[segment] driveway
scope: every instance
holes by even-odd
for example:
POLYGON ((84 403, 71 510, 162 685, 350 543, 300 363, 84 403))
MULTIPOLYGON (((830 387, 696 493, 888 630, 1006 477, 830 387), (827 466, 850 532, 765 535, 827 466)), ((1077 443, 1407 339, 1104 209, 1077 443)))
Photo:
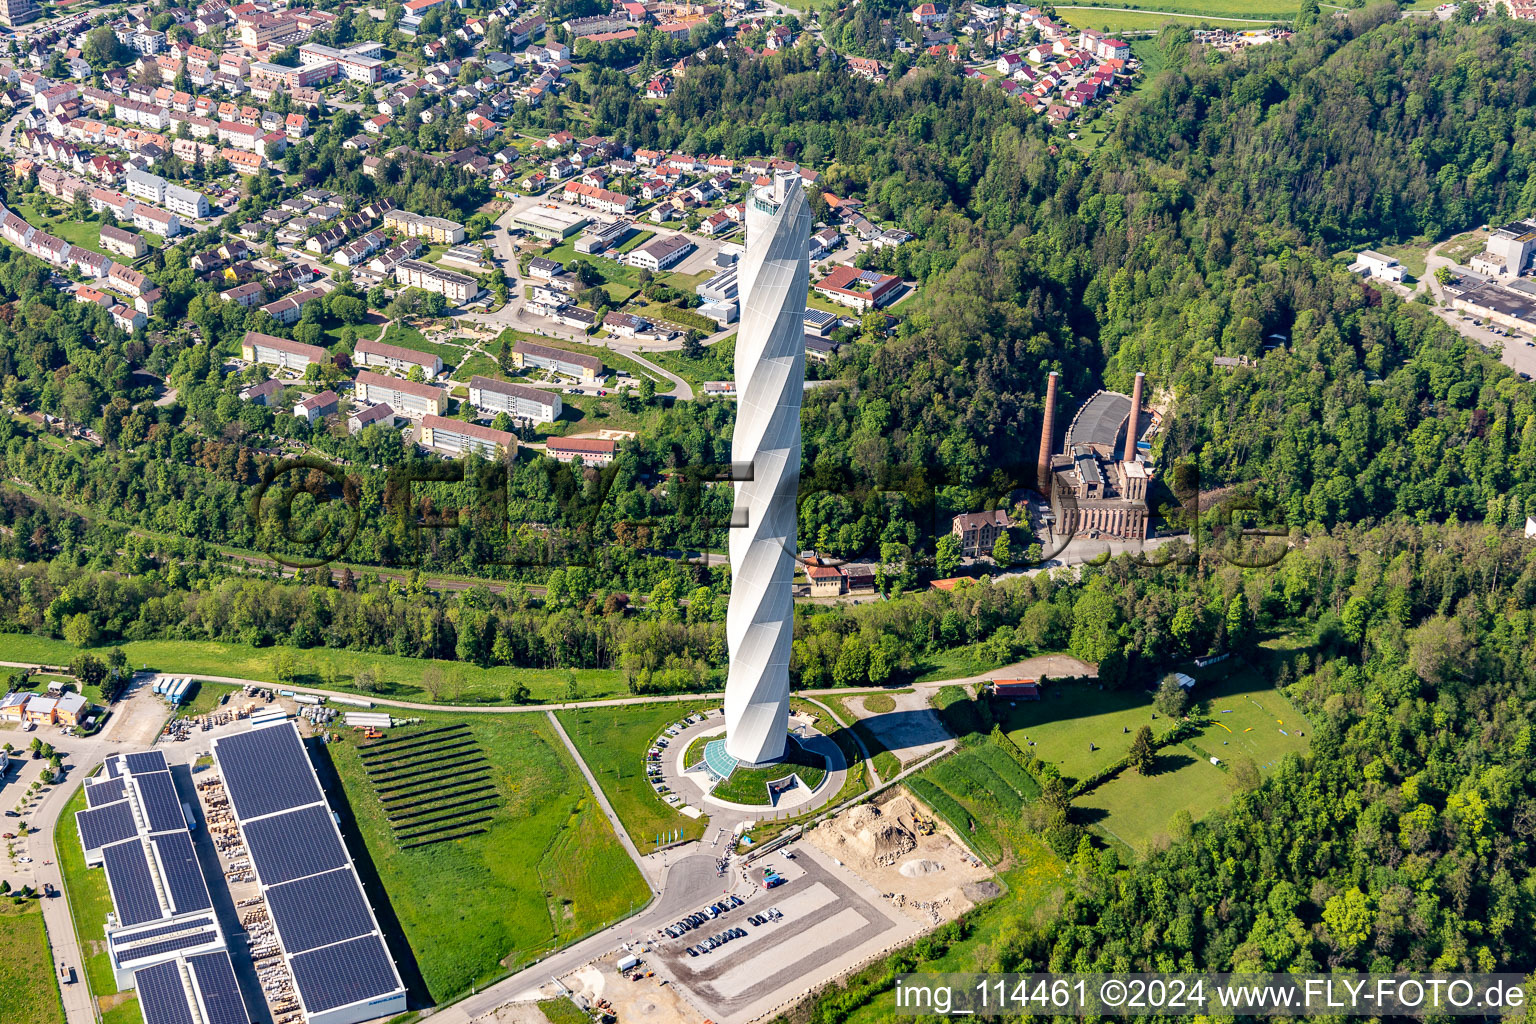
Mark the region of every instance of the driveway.
MULTIPOLYGON (((27 884, 40 891, 49 884, 59 891, 59 897, 42 900, 44 916, 54 961, 74 967, 76 983, 60 986, 68 1024, 96 1024, 97 1014, 84 973, 84 957, 78 943, 55 851, 55 830, 64 808, 83 780, 113 753, 147 749, 154 743, 170 713, 166 703, 150 692, 151 685, 140 681, 127 699, 119 701, 103 730, 93 737, 64 736, 57 727, 40 727, 35 733, 0 733, 6 740, 20 747, 19 739, 39 736, 64 753, 65 781, 50 787, 23 812, 23 819, 0 819, 9 822, 25 819, 33 832, 15 843, 18 853, 32 858, 31 863, 0 864, 0 873, 15 889, 27 884)), ((19 779, 9 784, 0 796, 5 809, 14 809, 45 763, 22 757, 19 779)))

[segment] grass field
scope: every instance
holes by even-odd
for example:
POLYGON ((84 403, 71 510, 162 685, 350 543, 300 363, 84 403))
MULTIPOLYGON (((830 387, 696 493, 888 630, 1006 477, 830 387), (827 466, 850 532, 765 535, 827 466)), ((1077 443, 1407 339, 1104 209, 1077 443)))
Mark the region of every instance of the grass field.
POLYGON ((582 1011, 568 998, 541 1000, 536 1003, 538 1010, 550 1024, 590 1024, 591 1017, 582 1011))
POLYGON ((1138 2, 1119 2, 1104 0, 1099 3, 1077 3, 1056 8, 1065 17, 1094 7, 1119 8, 1151 14, 1171 14, 1194 18, 1213 19, 1213 23, 1228 27, 1231 22, 1263 22, 1292 20, 1300 13, 1300 0, 1154 0, 1138 2))
MULTIPOLYGON (((518 682, 527 685, 536 700, 566 700, 569 684, 574 679, 580 699, 598 699, 629 694, 621 673, 614 670, 551 670, 504 667, 484 669, 471 665, 324 648, 303 650, 283 649, 293 654, 298 666, 297 685, 355 691, 351 681, 358 670, 371 667, 383 687, 376 695, 429 703, 435 701, 422 686, 423 671, 431 664, 441 669, 446 681, 437 703, 505 704, 511 687, 518 682)), ((278 650, 215 641, 130 641, 121 645, 131 666, 179 674, 229 677, 279 683, 274 667, 278 650)), ((22 634, 0 635, 0 660, 56 664, 68 663, 80 651, 64 641, 22 634)), ((101 647, 94 652, 103 658, 109 648, 101 647)))
POLYGON ((979 675, 1001 667, 1002 663, 985 655, 980 644, 971 644, 954 648, 924 657, 915 668, 914 682, 931 682, 979 675))
MULTIPOLYGON (((1250 663, 1234 660, 1191 673, 1197 680, 1191 712, 1204 714, 1208 723, 1188 741, 1167 746, 1158 751, 1155 773, 1145 776, 1126 771, 1074 800, 1075 817, 1139 854, 1166 839, 1172 817, 1182 809, 1195 821, 1227 802, 1231 791, 1230 774, 1206 760, 1209 755, 1226 762, 1249 757, 1262 774, 1272 771, 1288 753, 1304 754, 1308 748, 1310 725, 1268 681, 1270 652, 1260 650, 1250 663)), ((1043 700, 1001 707, 1007 733, 1019 747, 1057 765, 1064 775, 1082 778, 1119 760, 1129 747, 1131 736, 1142 723, 1151 726, 1156 736, 1167 731, 1164 715, 1153 721, 1149 695, 1139 691, 1099 691, 1096 684, 1061 684, 1048 686, 1043 700), (1094 742, 1100 749, 1090 753, 1088 743, 1094 742)))
POLYGON ((682 839, 695 839, 703 836, 708 817, 690 818, 673 809, 656 794, 645 776, 645 753, 666 727, 695 711, 720 707, 719 698, 690 702, 558 711, 557 717, 586 762, 637 848, 644 854, 656 849, 658 835, 680 829, 682 839))
MULTIPOLYGON (((378 337, 382 329, 381 325, 364 323, 351 326, 358 340, 372 340, 378 337)), ((341 339, 341 335, 346 326, 339 324, 325 331, 327 340, 323 343, 327 346, 333 345, 341 339)))
POLYGON ((366 778, 357 746, 342 742, 328 747, 362 837, 434 1000, 442 1001, 594 931, 644 905, 650 895, 637 869, 623 850, 576 766, 546 718, 540 715, 502 717, 425 714, 427 726, 466 722, 492 765, 491 778, 501 799, 484 834, 411 850, 399 850, 376 792, 366 778))
POLYGON ((1082 779, 1118 761, 1129 749, 1132 737, 1141 725, 1149 725, 1156 736, 1166 732, 1170 724, 1164 715, 1155 718, 1150 696, 1142 690, 1100 689, 1098 683, 1048 683, 1040 701, 1001 702, 995 706, 1003 729, 1019 748, 1056 767, 1065 778, 1082 779))
POLYGON ((177 713, 183 717, 196 717, 214 710, 219 704, 220 698, 227 694, 239 693, 242 687, 232 684, 223 684, 198 681, 192 691, 192 698, 182 704, 177 713))
POLYGON ((0 1019, 9 1024, 62 1024, 65 1020, 50 952, 40 903, 30 900, 18 908, 8 900, 0 904, 0 1019))
POLYGON ((734 339, 727 339, 705 349, 703 359, 688 359, 678 351, 647 353, 647 358, 686 380, 697 389, 707 380, 734 380, 734 339))
POLYGON ((1400 245, 1378 247, 1377 251, 1398 259, 1412 279, 1409 283, 1423 279, 1427 269, 1426 250, 1432 243, 1426 239, 1420 238, 1400 245))
POLYGON ((1074 819, 1094 828, 1102 830, 1129 850, 1138 854, 1167 836, 1170 823, 1177 812, 1187 810, 1192 820, 1198 820, 1211 810, 1224 804, 1229 793, 1228 775, 1192 753, 1181 745, 1173 745, 1158 752, 1156 773, 1146 777, 1128 771, 1074 801, 1074 819))
POLYGON ((499 368, 495 359, 480 352, 476 352, 469 355, 460 363, 451 376, 454 381, 467 382, 475 375, 488 376, 495 376, 499 374, 499 368))
POLYGON ((1461 265, 1469 264, 1470 259, 1484 250, 1488 234, 1481 231, 1471 231, 1455 237, 1441 247, 1439 254, 1461 265))
POLYGON ((1173 8, 1182 6, 1177 4, 1168 8, 1158 5, 1153 10, 1114 10, 1083 6, 1057 8, 1061 19, 1076 28, 1090 28, 1113 32, 1154 31, 1171 22, 1184 24, 1193 27, 1205 26, 1235 30, 1266 27, 1278 20, 1287 20, 1294 15, 1284 17, 1238 16, 1237 20, 1218 20, 1209 14, 1182 12, 1173 8))
POLYGON ((118 992, 105 944, 105 919, 112 909, 111 897, 104 870, 87 868, 76 825, 75 813, 86 808, 83 784, 66 804, 55 830, 55 850, 79 944, 85 959, 81 973, 98 1002, 118 992))

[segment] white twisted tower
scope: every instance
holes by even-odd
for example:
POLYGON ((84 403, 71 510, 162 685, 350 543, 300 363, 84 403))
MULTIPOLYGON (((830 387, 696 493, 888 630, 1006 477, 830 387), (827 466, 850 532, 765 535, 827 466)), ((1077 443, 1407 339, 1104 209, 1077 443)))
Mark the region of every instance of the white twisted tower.
POLYGON ((743 302, 735 356, 737 413, 731 459, 737 467, 751 466, 751 480, 737 481, 729 551, 733 579, 727 623, 730 663, 725 699, 727 753, 743 765, 775 761, 785 753, 790 692, 789 673, 793 625, 792 589, 801 449, 800 415, 804 384, 804 317, 809 275, 808 245, 812 218, 798 175, 778 175, 771 184, 753 190, 746 202, 747 246, 738 277, 743 302))

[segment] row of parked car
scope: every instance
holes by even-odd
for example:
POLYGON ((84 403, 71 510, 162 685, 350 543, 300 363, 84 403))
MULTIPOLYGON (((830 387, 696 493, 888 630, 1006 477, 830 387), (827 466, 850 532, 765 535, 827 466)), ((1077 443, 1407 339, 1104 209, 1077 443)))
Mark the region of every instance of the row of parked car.
POLYGON ((674 938, 679 937, 689 931, 702 926, 732 909, 742 906, 744 901, 740 897, 732 895, 680 920, 671 926, 661 929, 662 933, 674 938))
POLYGON ((745 937, 747 933, 743 928, 733 927, 706 939, 697 945, 686 947, 687 953, 692 957, 706 954, 716 949, 735 938, 745 937))

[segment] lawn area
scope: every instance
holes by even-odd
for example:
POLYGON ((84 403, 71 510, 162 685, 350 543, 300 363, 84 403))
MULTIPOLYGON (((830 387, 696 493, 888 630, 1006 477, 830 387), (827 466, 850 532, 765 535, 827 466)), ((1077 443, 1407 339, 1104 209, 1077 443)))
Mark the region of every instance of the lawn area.
POLYGON ((1287 20, 1295 15, 1267 17, 1263 16, 1239 16, 1241 20, 1212 20, 1212 15, 1204 13, 1187 13, 1175 9, 1187 5, 1179 4, 1168 6, 1157 4, 1154 10, 1142 11, 1103 10, 1093 7, 1058 7, 1061 19, 1076 28, 1091 28, 1113 32, 1122 32, 1156 30, 1170 22, 1182 23, 1194 27, 1205 26, 1235 30, 1267 26, 1277 20, 1287 20))
MULTIPOLYGON (((1074 816, 1140 854, 1167 839, 1172 815, 1183 809, 1195 821, 1229 801, 1232 776, 1207 760, 1213 755, 1225 763, 1248 757, 1263 775, 1272 772, 1287 754, 1304 754, 1309 746, 1309 724, 1270 682, 1272 653, 1263 648, 1248 661, 1235 659, 1191 673, 1197 680, 1191 712, 1204 715, 1208 722, 1192 739, 1160 749, 1154 774, 1145 777, 1127 771, 1074 800, 1074 816)), ((1019 703, 1012 712, 1030 706, 1047 710, 1055 704, 1049 697, 1035 704, 1019 703)), ((1114 759, 1122 755, 1130 737, 1120 736, 1113 745, 1114 759)), ((1029 729, 1030 737, 1053 735, 1050 724, 1029 729)), ((1066 740, 1068 752, 1075 750, 1076 740, 1066 740)), ((1111 694, 1090 691, 1102 700, 1111 694)), ((1161 719, 1151 726, 1160 734, 1161 719)))
POLYGON ((979 643, 952 648, 926 657, 913 668, 917 673, 913 682, 931 682, 975 676, 1000 668, 1002 664, 995 659, 987 656, 979 643))
POLYGON ((787 778, 792 773, 797 774, 807 789, 814 790, 826 777, 825 761, 819 756, 804 750, 792 736, 786 745, 784 757, 780 763, 760 768, 739 768, 712 790, 712 795, 718 799, 730 802, 767 806, 771 801, 767 783, 787 778))
POLYGON ((1136 729, 1148 724, 1156 737, 1166 733, 1171 723, 1165 716, 1157 716, 1149 694, 1141 690, 1100 689, 1096 682, 1076 683, 1047 683, 1039 701, 999 702, 993 706, 1005 732, 1021 750, 1055 766, 1065 778, 1081 780, 1115 763, 1127 753, 1136 729))
POLYGON ((647 358, 684 379, 697 389, 704 381, 734 380, 734 336, 730 336, 715 344, 704 349, 703 358, 689 359, 679 351, 671 351, 648 353, 647 358))
MULTIPOLYGON (((473 665, 327 648, 301 650, 204 641, 152 640, 121 643, 131 666, 193 676, 224 676, 272 683, 292 682, 305 686, 351 690, 355 672, 370 667, 383 685, 376 695, 431 703, 434 699, 422 686, 423 673, 429 665, 436 665, 446 677, 440 697, 441 703, 498 704, 506 702, 512 685, 527 684, 535 700, 565 700, 573 680, 581 699, 601 699, 630 693, 619 671, 598 669, 554 670, 501 667, 483 669, 473 665), (294 655, 298 674, 294 680, 279 680, 274 667, 281 651, 294 655)), ((0 660, 48 664, 67 664, 80 650, 63 641, 23 634, 0 635, 0 660)), ((106 657, 108 646, 93 650, 100 657, 106 657)))
POLYGON ((447 365, 456 366, 466 356, 466 350, 459 346, 440 343, 428 342, 421 332, 400 322, 397 321, 390 323, 381 342, 403 347, 418 352, 437 355, 447 365))
POLYGON ((65 1019, 58 989, 57 976, 50 953, 41 907, 36 900, 27 900, 19 908, 7 900, 0 907, 0 1019, 9 1024, 63 1024, 65 1019))
POLYGON ((480 352, 472 353, 460 363, 451 375, 452 380, 463 382, 467 382, 474 376, 495 376, 500 372, 496 360, 480 352))
POLYGON ((646 904, 650 894, 636 867, 626 855, 573 760, 545 716, 457 716, 430 713, 423 716, 426 727, 465 723, 491 765, 490 778, 500 799, 483 834, 409 850, 399 850, 375 787, 367 778, 357 746, 348 741, 327 746, 360 833, 434 1000, 442 1002, 609 924, 646 904))
POLYGON ((656 794, 645 775, 645 753, 666 727, 696 711, 720 707, 720 699, 699 701, 560 711, 555 713, 621 820, 630 837, 643 855, 656 849, 658 834, 680 829, 683 840, 703 837, 708 817, 690 818, 676 811, 656 794))
POLYGON ((1468 264, 1471 258, 1483 251, 1489 234, 1482 231, 1471 231, 1455 237, 1441 248, 1439 254, 1464 266, 1468 264))
POLYGON ((647 302, 628 310, 653 321, 661 321, 675 325, 680 328, 698 330, 707 335, 715 333, 720 328, 716 322, 693 311, 676 306, 647 302))
POLYGON ((677 290, 693 294, 697 286, 715 275, 716 271, 712 269, 706 269, 694 273, 688 274, 677 272, 664 271, 656 275, 655 279, 660 282, 677 290))
MULTIPOLYGON (((382 325, 364 323, 351 326, 358 340, 372 340, 377 339, 382 329, 382 325)), ((339 324, 325 331, 326 339, 324 345, 328 347, 340 341, 342 333, 346 326, 339 324)))
POLYGON ((1174 815, 1181 810, 1188 812, 1192 820, 1198 820, 1211 810, 1224 804, 1230 792, 1228 775, 1192 753, 1182 745, 1173 745, 1158 752, 1156 773, 1148 777, 1126 772, 1074 801, 1073 818, 1092 828, 1101 830, 1138 855, 1168 835, 1169 825, 1174 815))
POLYGON ((1421 280, 1427 271, 1426 249, 1432 244, 1428 239, 1418 238, 1404 244, 1378 247, 1377 251, 1397 259, 1405 268, 1413 281, 1421 280))
POLYGON ((808 288, 806 304, 808 309, 816 309, 831 313, 840 317, 858 317, 856 311, 848 307, 832 302, 813 290, 815 288, 808 288))
MULTIPOLYGON (((1156 0, 1147 4, 1110 2, 1095 4, 1075 4, 1056 8, 1070 21, 1071 15, 1097 7, 1120 7, 1129 8, 1152 15, 1171 14, 1194 18, 1226 19, 1230 22, 1292 20, 1300 13, 1300 0, 1156 0)), ((1224 27, 1233 27, 1230 23, 1216 22, 1224 27)))
POLYGON ((617 252, 623 255, 644 244, 655 236, 655 231, 643 230, 634 233, 617 247, 617 252))
POLYGON ((591 1017, 582 1011, 568 998, 539 1000, 536 1004, 540 1012, 550 1024, 590 1024, 591 1017))
POLYGON ((632 414, 624 409, 615 393, 602 397, 575 395, 562 395, 563 411, 559 420, 553 423, 539 423, 534 428, 537 437, 566 436, 604 429, 643 431, 663 415, 664 409, 661 402, 632 414))
POLYGON ((105 871, 86 867, 76 824, 75 813, 86 808, 83 784, 76 791, 64 808, 55 831, 55 851, 79 944, 85 959, 81 973, 99 1002, 117 992, 109 956, 105 949, 105 920, 113 908, 105 871))
POLYGON ((190 699, 185 701, 178 710, 178 715, 182 717, 195 717, 212 712, 219 704, 220 698, 227 694, 237 694, 241 692, 242 687, 232 684, 224 684, 196 681, 193 686, 190 699))

